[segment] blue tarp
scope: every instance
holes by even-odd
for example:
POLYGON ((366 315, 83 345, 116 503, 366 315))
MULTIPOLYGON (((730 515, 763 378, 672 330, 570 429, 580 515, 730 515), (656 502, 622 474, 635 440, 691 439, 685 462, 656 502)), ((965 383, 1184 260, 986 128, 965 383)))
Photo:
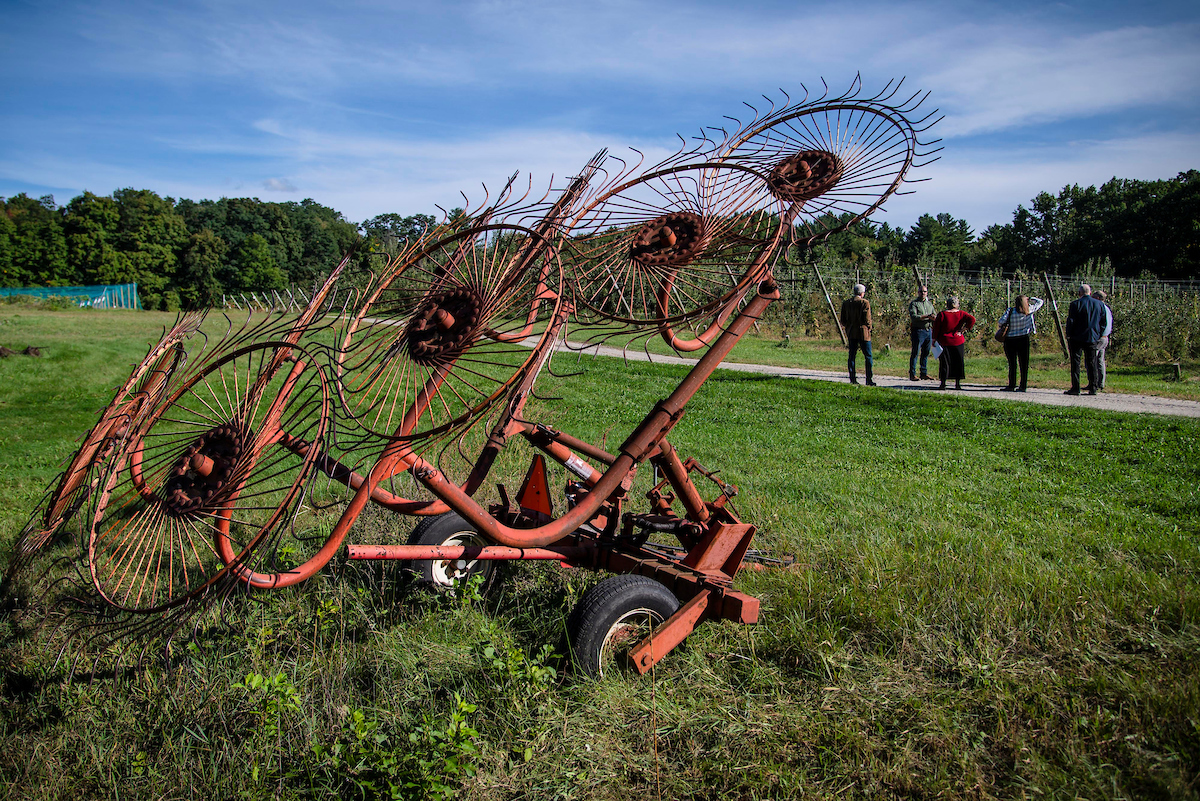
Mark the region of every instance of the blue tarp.
POLYGON ((17 295, 30 296, 42 299, 51 297, 75 299, 80 306, 88 306, 99 309, 110 309, 117 308, 142 310, 142 305, 138 294, 136 282, 129 284, 62 287, 0 288, 0 296, 12 296, 17 295))

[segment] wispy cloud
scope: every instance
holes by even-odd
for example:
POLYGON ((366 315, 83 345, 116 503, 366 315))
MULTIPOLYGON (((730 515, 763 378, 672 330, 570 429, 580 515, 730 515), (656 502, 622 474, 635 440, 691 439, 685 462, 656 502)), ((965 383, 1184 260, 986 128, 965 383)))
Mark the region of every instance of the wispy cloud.
POLYGON ((263 187, 267 190, 273 192, 279 192, 295 194, 298 191, 296 186, 290 181, 286 179, 274 178, 269 178, 263 181, 263 187))
POLYGON ((911 53, 915 59, 920 51, 937 54, 937 61, 944 66, 922 76, 922 82, 937 94, 938 101, 949 113, 939 132, 948 137, 1004 129, 1026 124, 1089 117, 1113 111, 1156 105, 1194 106, 1200 87, 1200 28, 1192 24, 1168 28, 1131 27, 1061 38, 1053 32, 1027 27, 982 28, 975 26, 947 29, 913 44, 911 53))

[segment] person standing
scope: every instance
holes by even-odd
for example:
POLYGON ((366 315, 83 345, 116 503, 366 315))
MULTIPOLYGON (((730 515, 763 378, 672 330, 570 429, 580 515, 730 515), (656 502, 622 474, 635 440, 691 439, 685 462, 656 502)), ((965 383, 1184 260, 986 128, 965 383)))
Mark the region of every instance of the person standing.
POLYGON ((917 360, 920 355, 920 380, 932 380, 928 373, 927 364, 932 344, 932 325, 937 313, 933 303, 928 297, 928 290, 926 286, 919 286, 918 297, 909 302, 911 350, 910 354, 909 379, 917 382, 917 360))
POLYGON ((1097 290, 1093 295, 1103 304, 1106 315, 1106 321, 1103 333, 1098 343, 1096 360, 1097 368, 1098 390, 1104 391, 1106 383, 1106 351, 1109 344, 1113 326, 1113 319, 1112 310, 1107 301, 1107 294, 1102 290, 1097 290))
POLYGON ((1023 295, 1018 295, 1013 306, 1002 315, 998 322, 998 328, 1007 323, 1008 328, 1003 345, 1008 364, 1008 382, 1004 390, 1026 392, 1031 336, 1037 331, 1033 315, 1043 306, 1044 300, 1023 295), (1020 375, 1019 388, 1017 382, 1018 363, 1020 375))
POLYGON ((1071 388, 1064 393, 1070 395, 1081 395, 1080 378, 1080 361, 1084 361, 1088 383, 1082 390, 1092 395, 1097 394, 1097 348, 1105 327, 1106 317, 1104 304, 1094 297, 1088 284, 1079 284, 1077 298, 1069 306, 1065 330, 1069 348, 1071 388))
POLYGON ((944 349, 939 361, 939 369, 940 389, 945 390, 948 378, 954 378, 956 390, 961 390, 961 381, 965 376, 965 338, 963 331, 972 329, 976 321, 973 315, 960 309, 957 297, 951 296, 947 300, 946 309, 936 315, 933 325, 933 337, 944 349))
POLYGON ((846 333, 849 347, 848 368, 850 382, 857 385, 856 368, 857 351, 861 349, 865 358, 866 386, 875 386, 873 379, 873 363, 872 348, 870 339, 872 323, 870 305, 865 297, 866 287, 857 283, 853 288, 853 296, 843 302, 840 314, 840 321, 846 333))

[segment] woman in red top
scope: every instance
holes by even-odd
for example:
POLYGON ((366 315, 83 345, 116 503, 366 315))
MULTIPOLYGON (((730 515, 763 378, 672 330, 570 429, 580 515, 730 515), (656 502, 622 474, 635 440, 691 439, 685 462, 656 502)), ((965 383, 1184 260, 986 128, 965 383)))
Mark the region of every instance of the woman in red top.
POLYGON ((933 328, 933 340, 942 345, 943 352, 939 360, 939 369, 940 389, 945 390, 947 378, 955 378, 955 390, 961 390, 961 381, 965 376, 964 364, 965 352, 965 338, 962 331, 972 329, 976 321, 970 313, 960 310, 957 297, 950 296, 947 301, 947 307, 935 317, 933 328))

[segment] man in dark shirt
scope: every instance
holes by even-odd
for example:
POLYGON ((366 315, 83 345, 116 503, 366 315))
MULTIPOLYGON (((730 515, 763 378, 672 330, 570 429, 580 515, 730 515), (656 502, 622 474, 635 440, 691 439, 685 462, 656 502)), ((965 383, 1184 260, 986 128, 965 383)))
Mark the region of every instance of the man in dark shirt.
POLYGON ((909 379, 913 381, 919 380, 917 374, 917 359, 920 354, 920 380, 932 380, 928 373, 927 364, 932 345, 932 325, 937 313, 933 303, 928 297, 928 290, 926 286, 920 286, 917 298, 909 302, 911 350, 910 354, 909 379))
POLYGON ((1070 353, 1071 369, 1071 388, 1064 394, 1081 395, 1080 378, 1080 360, 1085 361, 1088 384, 1083 390, 1094 396, 1097 392, 1098 382, 1096 361, 1099 345, 1107 320, 1104 304, 1091 295, 1091 286, 1082 283, 1078 289, 1078 297, 1069 307, 1065 331, 1070 353))
POLYGON ((857 350, 861 349, 865 358, 866 386, 875 386, 873 379, 873 360, 870 333, 872 325, 870 305, 865 298, 866 286, 857 283, 853 289, 853 296, 842 303, 840 321, 846 333, 849 347, 848 366, 850 382, 857 384, 856 369, 856 360, 857 350))

